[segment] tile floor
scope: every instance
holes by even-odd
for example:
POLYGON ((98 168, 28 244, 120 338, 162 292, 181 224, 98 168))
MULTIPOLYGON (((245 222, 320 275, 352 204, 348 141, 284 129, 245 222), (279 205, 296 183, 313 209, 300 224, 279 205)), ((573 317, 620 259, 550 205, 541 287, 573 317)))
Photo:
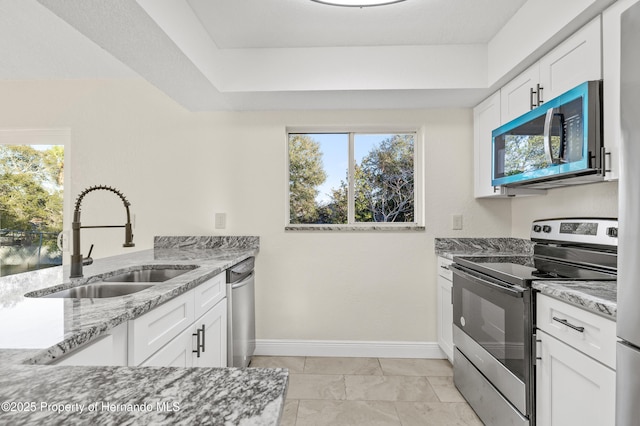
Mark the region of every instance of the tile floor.
POLYGON ((483 425, 454 386, 452 366, 447 360, 421 359, 291 357, 290 357, 254 357, 251 367, 277 367, 289 369, 290 379, 281 426, 361 425, 374 426, 380 425, 423 426, 471 426, 483 425))

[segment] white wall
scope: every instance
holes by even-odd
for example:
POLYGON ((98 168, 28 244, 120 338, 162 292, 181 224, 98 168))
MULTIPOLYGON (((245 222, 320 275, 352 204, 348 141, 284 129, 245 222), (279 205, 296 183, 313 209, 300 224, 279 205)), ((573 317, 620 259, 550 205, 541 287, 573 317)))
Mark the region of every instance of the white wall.
POLYGON ((558 188, 547 191, 547 195, 530 197, 515 198, 512 202, 512 236, 519 238, 529 238, 532 220, 539 219, 566 217, 608 217, 617 218, 618 206, 618 187, 617 182, 601 182, 591 184, 562 188, 558 188))
MULTIPOLYGON (((70 127, 71 131, 71 193, 74 197, 84 188, 93 184, 110 184, 122 190, 131 202, 136 224, 134 231, 135 250, 151 248, 153 235, 217 234, 260 235, 261 249, 258 260, 257 317, 259 339, 314 339, 435 342, 435 261, 433 237, 442 236, 508 236, 511 229, 510 200, 474 200, 472 180, 472 110, 353 111, 221 113, 189 113, 145 81, 116 81, 78 81, 0 82, 0 128, 70 127), (426 143, 426 232, 382 233, 342 233, 284 232, 287 179, 285 171, 285 126, 324 125, 378 125, 386 123, 424 126, 426 143), (464 231, 450 231, 450 214, 464 214, 464 231), (215 232, 214 212, 227 212, 227 229, 215 232)), ((124 210, 120 201, 110 193, 90 193, 83 202, 82 224, 124 224, 124 210)), ((93 242, 95 258, 123 252, 124 231, 109 229, 105 230, 83 230, 83 252, 93 242)))

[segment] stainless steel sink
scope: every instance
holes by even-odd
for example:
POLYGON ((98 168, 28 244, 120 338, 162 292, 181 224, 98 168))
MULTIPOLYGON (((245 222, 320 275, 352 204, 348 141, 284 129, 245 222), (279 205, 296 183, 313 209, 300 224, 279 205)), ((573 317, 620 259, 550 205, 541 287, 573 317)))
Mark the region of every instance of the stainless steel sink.
POLYGON ((25 295, 27 297, 58 298, 107 298, 123 296, 139 292, 162 282, 172 279, 190 271, 198 267, 197 265, 185 265, 179 268, 160 265, 149 265, 145 266, 139 266, 135 269, 107 277, 103 277, 98 281, 46 294, 41 294, 41 292, 32 292, 25 295))
POLYGON ((181 269, 168 268, 164 269, 142 269, 134 270, 119 274, 103 279, 104 282, 155 282, 153 283, 163 282, 181 275, 189 271, 194 268, 186 269, 181 269))
POLYGON ((108 298, 128 295, 134 293, 141 291, 153 286, 153 284, 148 284, 108 283, 100 282, 98 283, 82 285, 42 296, 39 297, 48 298, 108 298))

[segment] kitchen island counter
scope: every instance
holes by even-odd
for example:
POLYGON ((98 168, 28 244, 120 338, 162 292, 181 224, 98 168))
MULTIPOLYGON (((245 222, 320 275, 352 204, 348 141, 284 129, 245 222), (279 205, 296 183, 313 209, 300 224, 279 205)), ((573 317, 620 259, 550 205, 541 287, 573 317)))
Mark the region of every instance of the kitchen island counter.
POLYGON ((227 368, 119 367, 91 367, 12 365, 0 367, 0 424, 22 425, 53 424, 75 425, 84 424, 148 425, 152 424, 193 425, 203 424, 216 425, 278 425, 284 402, 288 378, 288 370, 252 368, 245 369, 227 368))
POLYGON ((140 316, 218 275, 233 265, 259 252, 259 237, 156 237, 155 248, 97 260, 84 268, 84 278, 69 280, 69 267, 56 267, 0 278, 0 424, 24 425, 39 424, 164 424, 277 425, 283 409, 288 381, 288 371, 283 369, 192 368, 113 366, 66 366, 46 365, 96 340, 117 326, 140 316), (73 299, 29 297, 24 294, 43 295, 49 293, 51 287, 61 290, 140 267, 185 268, 188 272, 140 292, 120 297, 97 299, 73 299))
POLYGON ((207 281, 237 263, 258 253, 258 237, 240 237, 242 244, 230 243, 222 246, 190 244, 181 240, 177 242, 164 237, 159 244, 157 236, 155 249, 129 253, 96 260, 92 265, 84 267, 84 278, 69 279, 69 267, 54 267, 0 278, 0 359, 1 363, 47 364, 90 342, 95 340, 120 324, 137 317, 207 281), (52 288, 59 290, 97 281, 104 277, 132 270, 142 265, 146 267, 177 268, 187 268, 188 272, 164 282, 157 283, 145 290, 120 297, 75 299, 36 297, 50 293, 52 288))

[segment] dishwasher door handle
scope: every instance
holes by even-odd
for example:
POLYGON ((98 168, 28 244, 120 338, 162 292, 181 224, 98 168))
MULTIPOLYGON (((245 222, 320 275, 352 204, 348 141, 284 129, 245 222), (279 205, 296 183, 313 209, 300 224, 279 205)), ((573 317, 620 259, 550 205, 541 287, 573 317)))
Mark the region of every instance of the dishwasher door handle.
POLYGON ((231 288, 233 290, 240 288, 248 284, 254 277, 254 273, 253 271, 244 279, 236 283, 232 283, 231 288))

